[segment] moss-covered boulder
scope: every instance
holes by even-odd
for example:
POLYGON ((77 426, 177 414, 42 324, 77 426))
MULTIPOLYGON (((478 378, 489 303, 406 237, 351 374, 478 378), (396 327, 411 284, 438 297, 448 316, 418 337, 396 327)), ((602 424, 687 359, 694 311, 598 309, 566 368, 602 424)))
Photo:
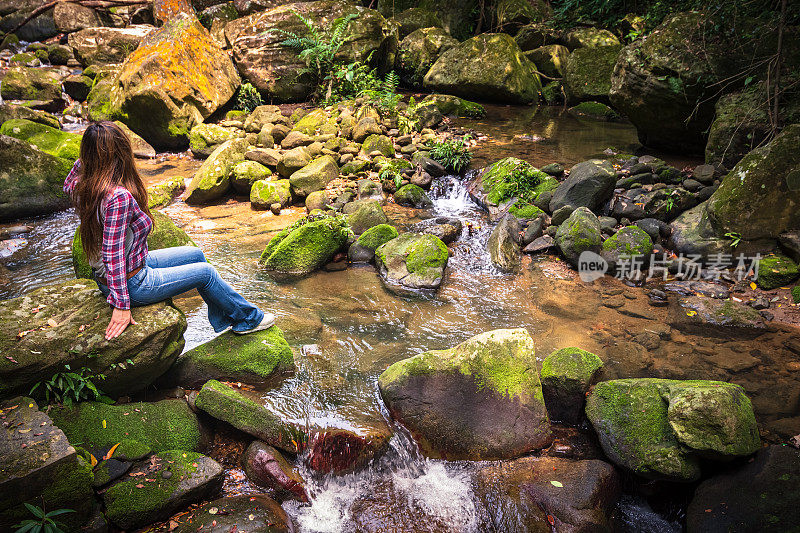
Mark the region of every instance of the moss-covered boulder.
POLYGON ((723 338, 737 338, 752 339, 764 333, 767 328, 766 322, 759 311, 741 302, 730 299, 725 300, 696 295, 679 298, 677 307, 671 309, 669 321, 671 326, 682 331, 692 334, 723 338))
POLYGON ((546 23, 532 23, 524 26, 519 29, 514 37, 521 49, 525 51, 529 51, 547 45, 557 44, 563 40, 563 31, 555 28, 551 25, 546 23))
POLYGON ((576 164, 571 168, 569 177, 558 185, 554 191, 549 206, 552 213, 565 206, 578 207, 586 207, 593 211, 598 210, 611 198, 617 179, 615 170, 610 162, 605 160, 589 160, 576 164))
POLYGON ((260 180, 253 183, 249 196, 252 208, 264 210, 270 209, 273 204, 280 204, 282 208, 287 206, 291 203, 292 193, 290 181, 285 179, 278 180, 260 180))
POLYGON ((611 85, 611 77, 617 58, 621 49, 621 45, 614 46, 592 47, 579 48, 571 53, 567 58, 563 76, 563 86, 569 102, 574 103, 591 100, 608 102, 611 85))
POLYGON ((200 204, 209 202, 217 199, 224 195, 230 188, 230 180, 232 171, 235 165, 245 160, 244 156, 249 146, 246 140, 237 138, 225 142, 217 147, 203 163, 196 173, 187 188, 186 202, 192 204, 200 204))
POLYGON ((419 209, 423 209, 431 207, 433 203, 425 191, 425 190, 418 186, 413 184, 408 184, 403 186, 394 193, 394 199, 397 204, 402 206, 411 207, 419 209))
POLYGON ((292 352, 280 328, 274 326, 266 330, 246 335, 240 335, 230 332, 223 333, 213 339, 182 354, 164 378, 169 383, 191 388, 195 388, 212 379, 245 383, 251 385, 263 385, 276 382, 283 376, 294 370, 294 362, 292 352))
MULTIPOLYGON (((503 217, 508 210, 521 200, 519 208, 523 208, 523 204, 535 203, 541 193, 554 190, 558 185, 558 181, 545 173, 540 171, 524 160, 512 157, 508 157, 500 160, 485 168, 468 187, 468 192, 473 200, 489 212, 490 220, 495 221, 503 217)), ((526 216, 520 216, 520 218, 533 218, 526 216)))
POLYGON ((399 234, 396 228, 390 224, 382 223, 369 228, 361 234, 353 245, 351 245, 348 255, 351 261, 356 262, 360 260, 364 262, 371 261, 377 248, 393 239, 397 238, 399 234))
POLYGON ((256 181, 268 179, 272 175, 272 171, 265 166, 255 161, 247 160, 237 163, 233 168, 231 174, 231 183, 232 187, 237 194, 249 195, 252 187, 256 181))
POLYGON ((307 440, 307 435, 304 429, 305 425, 287 423, 277 414, 266 408, 260 403, 255 403, 258 396, 246 395, 214 379, 205 383, 199 392, 195 401, 196 407, 214 418, 226 422, 234 427, 275 447, 291 453, 297 453, 302 450, 307 440))
POLYGON ((790 229, 800 228, 800 153, 796 148, 800 142, 800 123, 787 127, 768 144, 751 152, 741 160, 723 180, 722 184, 709 199, 706 211, 709 221, 719 237, 729 233, 737 233, 744 241, 755 241, 761 239, 776 239, 778 235, 790 229))
POLYGON ((70 440, 93 452, 104 450, 124 441, 134 441, 141 446, 145 446, 154 452, 176 449, 191 451, 200 450, 205 444, 205 437, 197 417, 183 399, 169 399, 151 403, 145 402, 136 402, 118 405, 110 405, 100 402, 82 402, 69 407, 59 406, 52 409, 50 414, 54 422, 67 436, 70 440))
POLYGON ((433 94, 425 97, 421 103, 422 106, 433 105, 444 115, 471 118, 480 118, 484 117, 486 113, 484 107, 477 103, 451 95, 441 94, 433 94))
POLYGON ((169 450, 157 453, 148 460, 135 465, 128 474, 103 492, 102 497, 106 512, 106 517, 115 525, 124 530, 132 530, 166 519, 190 504, 199 502, 216 496, 221 490, 225 475, 222 466, 212 459, 198 453, 179 450, 169 450), (153 483, 146 480, 153 479, 153 483))
POLYGON ((407 427, 425 455, 452 460, 463 459, 475 460, 511 458, 548 446, 552 438, 535 359, 533 340, 524 329, 499 329, 480 334, 450 349, 429 351, 391 365, 379 377, 380 392, 393 418, 407 427))
POLYGON ((764 257, 758 261, 758 274, 757 283, 760 289, 770 290, 789 285, 800 276, 800 266, 791 259, 785 256, 777 254, 773 254, 764 257))
POLYGON ((303 168, 312 162, 312 158, 308 151, 305 147, 297 147, 283 153, 283 157, 277 162, 277 170, 280 175, 288 179, 297 171, 303 168))
POLYGON ((181 13, 171 18, 166 24, 146 36, 135 51, 125 60, 110 90, 110 103, 113 115, 159 150, 184 149, 188 143, 188 136, 192 126, 201 123, 233 96, 240 83, 239 76, 231 59, 213 40, 208 32, 193 15, 181 13))
POLYGON ((408 290, 412 291, 421 289, 436 290, 442 282, 446 266, 449 259, 449 252, 446 245, 437 237, 427 234, 404 233, 378 247, 375 252, 376 264, 383 280, 390 289, 403 292, 408 290))
POLYGON ((326 216, 308 216, 282 231, 270 240, 261 256, 260 263, 271 273, 281 276, 300 276, 308 274, 322 267, 339 251, 345 246, 351 232, 344 217, 326 216))
POLYGON ((396 68, 404 84, 413 87, 421 87, 424 77, 431 67, 442 53, 457 45, 458 41, 453 38, 443 29, 439 27, 427 27, 418 29, 404 37, 399 46, 396 62, 396 68))
POLYGON ((255 533, 290 533, 294 531, 291 520, 277 502, 265 494, 246 494, 235 496, 229 496, 208 502, 185 513, 181 513, 168 522, 155 529, 148 529, 153 533, 195 533, 199 531, 214 533, 244 531, 255 533), (247 526, 246 530, 242 528, 243 523, 247 526))
POLYGON ((375 152, 380 152, 381 155, 387 158, 395 157, 395 150, 393 144, 390 138, 384 135, 373 134, 364 139, 362 144, 361 153, 369 156, 375 152))
POLYGON ((305 69, 306 65, 293 49, 282 44, 286 39, 285 31, 305 35, 307 30, 295 12, 307 18, 321 30, 328 30, 332 22, 352 14, 358 17, 350 21, 343 34, 344 43, 337 54, 337 59, 344 63, 365 62, 371 57, 373 66, 390 69, 394 55, 389 53, 397 46, 397 32, 379 12, 339 0, 316 0, 318 1, 288 3, 241 18, 228 24, 225 29, 226 39, 232 44, 233 56, 243 77, 252 84, 264 95, 277 102, 301 101, 307 98, 313 90, 313 81, 305 69), (280 30, 265 32, 265 28, 280 30))
POLYGON ((60 124, 58 118, 53 114, 43 111, 32 109, 22 105, 17 105, 9 103, 2 103, 0 106, 0 124, 13 119, 24 119, 46 125, 55 128, 60 128, 60 124))
POLYGON ((194 156, 198 158, 204 159, 210 156, 217 147, 226 141, 242 136, 241 131, 235 128, 221 126, 221 125, 209 123, 210 124, 203 123, 193 126, 189 133, 189 146, 194 156))
POLYGON ((527 104, 536 101, 541 85, 534 66, 525 56, 511 36, 504 34, 481 34, 459 44, 441 54, 425 76, 423 82, 425 88, 436 91, 472 99, 527 104))
POLYGON ((374 226, 383 225, 387 225, 388 219, 379 201, 370 199, 358 200, 358 208, 348 216, 348 223, 353 232, 357 235, 361 235, 374 226))
POLYGON ((329 120, 327 113, 322 108, 317 108, 307 113, 299 120, 295 123, 292 129, 307 135, 314 135, 319 129, 322 126, 329 120))
POLYGON ((23 140, 35 146, 41 150, 54 156, 74 162, 79 156, 81 136, 25 119, 13 119, 3 122, 0 128, 0 134, 23 140))
POLYGON ((696 380, 684 381, 640 378, 608 381, 597 384, 587 399, 586 414, 594 427, 604 451, 613 462, 643 477, 681 481, 693 481, 699 478, 701 458, 728 459, 752 454, 760 448, 760 439, 751 403, 740 386, 724 382, 696 380))
POLYGON ((432 10, 419 7, 406 9, 394 15, 393 20, 398 26, 399 39, 404 39, 409 35, 421 29, 442 29, 443 25, 442 21, 438 15, 432 10))
POLYGON ((619 114, 607 105, 603 103, 594 101, 585 101, 569 108, 568 110, 570 114, 581 117, 588 117, 593 119, 611 121, 616 120, 620 118, 619 114))
POLYGON ((85 67, 92 65, 100 65, 123 62, 139 45, 146 35, 155 30, 154 26, 146 25, 132 25, 125 28, 102 27, 88 28, 68 34, 68 44, 73 49, 76 59, 85 67))
POLYGON ((44 68, 31 68, 19 66, 8 68, 3 78, 0 93, 3 100, 16 100, 37 101, 43 103, 49 103, 47 111, 54 112, 61 111, 66 104, 62 99, 62 91, 60 77, 56 71, 44 68))
POLYGON ((647 146, 676 152, 702 154, 708 128, 714 116, 714 104, 719 94, 719 82, 744 65, 736 54, 742 49, 736 35, 730 34, 734 42, 727 42, 719 37, 724 33, 708 31, 716 21, 698 12, 685 12, 669 16, 646 38, 637 40, 623 48, 618 57, 611 79, 610 99, 614 107, 630 119, 637 129, 640 141, 647 146), (695 46, 697 42, 704 42, 702 47, 695 46))
MULTIPOLYGON (((167 216, 157 211, 152 211, 154 224, 147 239, 148 249, 153 250, 179 246, 196 246, 189 236, 167 216)), ((72 244, 72 265, 77 279, 93 279, 92 271, 82 245, 79 228, 75 232, 72 244)))
POLYGON ((294 194, 301 197, 305 197, 312 192, 325 189, 326 185, 335 179, 339 176, 339 168, 334 158, 329 155, 324 155, 315 159, 300 169, 292 173, 289 179, 294 194))
POLYGON ((564 37, 564 41, 569 49, 574 50, 581 48, 593 48, 609 46, 619 46, 620 42, 616 36, 608 30, 594 27, 579 27, 568 32, 564 37))
POLYGON ((525 54, 534 64, 539 72, 551 78, 563 78, 565 69, 570 54, 568 48, 562 45, 554 44, 542 46, 526 52, 525 54))
POLYGON ((48 214, 67 208, 70 203, 62 188, 65 177, 72 165, 67 161, 43 152, 27 142, 5 135, 0 135, 0 210, 0 221, 5 221, 48 214))
POLYGON ((551 420, 574 425, 579 423, 583 416, 586 393, 603 364, 602 360, 595 354, 573 347, 559 349, 553 352, 544 359, 540 374, 545 402, 551 420))
POLYGON ((33 518, 25 507, 25 503, 43 508, 48 512, 63 508, 71 509, 76 512, 58 517, 71 530, 77 531, 86 522, 93 508, 92 469, 76 452, 62 431, 54 425, 50 417, 39 409, 35 401, 27 397, 15 397, 0 403, 0 414, 4 422, 0 430, 0 492, 4 495, 0 504, 0 530, 15 531, 14 526, 23 520, 33 518))
POLYGON ((586 251, 597 253, 601 251, 603 242, 600 223, 597 217, 587 207, 579 207, 558 227, 555 237, 555 242, 564 257, 572 266, 577 267, 580 254, 586 251))
POLYGON ((619 266, 621 261, 635 257, 646 262, 653 251, 653 243, 651 237, 643 230, 637 226, 625 226, 603 242, 601 255, 609 264, 612 269, 619 266))
POLYGON ((166 302, 133 309, 132 314, 139 326, 129 328, 119 337, 111 341, 105 341, 104 333, 111 317, 111 310, 94 282, 86 280, 72 280, 38 289, 18 298, 0 302, 0 349, 4 356, 0 364, 0 398, 29 391, 35 383, 50 379, 54 374, 65 371, 66 364, 75 372, 85 366, 91 370, 90 375, 105 374, 105 379, 95 379, 96 385, 111 397, 135 392, 149 385, 169 368, 183 348, 183 334, 187 326, 184 314, 166 302))

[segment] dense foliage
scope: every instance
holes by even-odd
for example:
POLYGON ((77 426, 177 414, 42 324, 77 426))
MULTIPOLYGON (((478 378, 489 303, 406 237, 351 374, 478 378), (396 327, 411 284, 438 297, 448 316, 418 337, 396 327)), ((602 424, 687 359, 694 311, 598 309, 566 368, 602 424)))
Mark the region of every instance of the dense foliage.
POLYGON ((468 167, 472 158, 472 154, 467 144, 470 138, 466 137, 463 139, 453 139, 435 142, 430 145, 430 157, 441 164, 447 169, 457 173, 460 173, 468 167))

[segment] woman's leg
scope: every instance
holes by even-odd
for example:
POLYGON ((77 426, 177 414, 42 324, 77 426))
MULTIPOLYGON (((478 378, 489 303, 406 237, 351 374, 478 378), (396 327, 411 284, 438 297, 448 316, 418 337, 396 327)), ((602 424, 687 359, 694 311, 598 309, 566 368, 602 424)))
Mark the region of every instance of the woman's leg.
POLYGON ((195 263, 207 262, 201 248, 194 246, 181 246, 179 247, 173 247, 149 251, 146 262, 147 266, 154 268, 162 268, 178 266, 195 263))
MULTIPOLYGON (((223 280, 214 267, 204 261, 177 266, 160 268, 146 268, 145 273, 140 282, 129 282, 129 291, 132 303, 136 305, 145 305, 161 301, 196 288, 208 306, 208 319, 217 333, 231 326, 236 332, 252 329, 261 323, 265 313, 237 293, 230 285, 223 280)), ((136 280, 136 276, 131 280, 136 280)))

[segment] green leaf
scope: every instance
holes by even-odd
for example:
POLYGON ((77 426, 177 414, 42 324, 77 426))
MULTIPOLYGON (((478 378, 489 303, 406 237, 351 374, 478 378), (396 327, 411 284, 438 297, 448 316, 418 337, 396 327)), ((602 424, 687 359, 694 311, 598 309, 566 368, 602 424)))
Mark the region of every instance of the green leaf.
POLYGON ((64 514, 77 512, 75 510, 71 509, 62 509, 64 508, 47 513, 46 517, 52 517, 64 514))
POLYGON ((44 518, 45 514, 43 510, 37 506, 32 505, 26 502, 25 501, 24 505, 28 510, 28 511, 36 517, 41 519, 44 518))
POLYGON ((563 487, 563 484, 560 482, 559 481, 555 481, 551 480, 550 482, 553 486, 561 488, 563 487))

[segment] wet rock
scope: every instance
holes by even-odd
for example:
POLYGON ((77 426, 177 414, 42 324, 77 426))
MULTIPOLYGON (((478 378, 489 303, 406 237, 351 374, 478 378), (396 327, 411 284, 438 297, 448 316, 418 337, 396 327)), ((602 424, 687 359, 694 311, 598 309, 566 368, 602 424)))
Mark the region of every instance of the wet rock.
POLYGON ((725 460, 754 453, 760 446, 760 439, 750 401, 740 386, 723 382, 698 380, 683 381, 642 378, 607 381, 597 384, 587 399, 586 413, 597 433, 606 455, 617 464, 643 477, 681 481, 693 481, 700 478, 700 458, 725 460))
POLYGON ((421 87, 424 76, 442 53, 457 45, 458 41, 450 36, 444 29, 437 27, 424 27, 416 30, 403 38, 398 48, 397 65, 398 72, 403 82, 413 87, 421 87))
POLYGON ((446 245, 435 236, 410 233, 405 233, 387 242, 376 249, 375 254, 376 263, 382 279, 389 289, 398 291, 426 289, 424 290, 437 290, 442 281, 449 258, 449 252, 446 245))
POLYGON ((380 420, 369 425, 360 427, 355 430, 339 428, 327 428, 314 430, 313 434, 309 437, 306 464, 316 472, 341 474, 351 472, 366 465, 371 460, 378 457, 388 449, 392 431, 384 421, 380 420))
MULTIPOLYGON (((371 228, 380 225, 387 225, 388 219, 381 206, 379 200, 357 200, 358 207, 348 217, 348 223, 352 231, 357 235, 361 235, 371 228)), ((376 245, 373 250, 378 247, 376 245)))
POLYGON ((611 85, 611 76, 619 53, 622 48, 621 44, 597 47, 582 47, 573 51, 567 58, 563 76, 563 85, 569 103, 588 101, 608 102, 611 85))
POLYGON ((186 202, 190 204, 204 204, 222 197, 230 188, 231 173, 235 165, 244 160, 244 154, 248 149, 249 145, 245 139, 238 138, 226 141, 219 145, 203 163, 189 183, 185 197, 186 202))
POLYGON ((734 467, 701 483, 696 490, 687 510, 686 522, 688 533, 719 533, 733 531, 760 531, 774 533, 789 531, 796 526, 798 509, 800 505, 800 493, 795 489, 800 475, 800 451, 788 446, 769 446, 758 451, 752 461, 740 466, 734 467))
POLYGON ((602 360, 594 354, 577 348, 563 348, 553 352, 544 359, 540 373, 544 398, 551 420, 568 424, 576 425, 582 420, 586 393, 603 364, 602 360))
POLYGON ((75 371, 82 366, 88 354, 94 354, 92 367, 95 372, 105 374, 105 378, 100 385, 103 391, 112 397, 144 388, 166 371, 182 349, 186 320, 182 313, 168 303, 164 302, 133 309, 133 317, 139 324, 111 342, 105 340, 104 333, 111 316, 111 310, 94 282, 86 280, 72 280, 34 290, 23 297, 0 302, 0 349, 5 357, 0 364, 0 397, 26 392, 37 382, 49 379, 53 374, 64 371, 64 365, 70 365, 75 371), (126 364, 126 360, 132 360, 133 364, 126 364), (22 331, 28 332, 18 337, 22 331))
POLYGON ((65 78, 62 84, 64 91, 70 98, 79 102, 85 101, 93 85, 93 80, 87 76, 81 75, 72 75, 66 78, 65 78))
POLYGON ((530 254, 544 252, 553 248, 556 246, 554 238, 549 235, 544 235, 539 237, 526 246, 523 250, 524 253, 528 253, 530 254))
MULTIPOLYGON (((584 101, 568 109, 569 113, 581 117, 588 117, 597 120, 613 121, 620 118, 619 114, 607 105, 603 103, 595 101, 584 101)), ((621 186, 618 180, 617 189, 621 186)))
POLYGON ((242 136, 239 130, 232 128, 228 128, 215 124, 206 124, 204 123, 193 126, 189 133, 189 146, 194 156, 201 159, 205 159, 213 153, 215 149, 225 142, 242 136))
POLYGON ((323 155, 308 164, 302 168, 292 173, 289 179, 294 194, 303 197, 315 191, 324 189, 327 184, 339 176, 339 168, 334 158, 329 155, 323 155))
POLYGON ((394 193, 394 200, 398 205, 420 209, 430 208, 433 204, 432 201, 422 188, 416 185, 410 184, 403 186, 394 193))
POLYGON ((203 431, 197 416, 189 409, 187 402, 181 399, 168 399, 152 403, 138 402, 116 405, 110 405, 100 402, 82 402, 69 407, 62 406, 51 409, 51 416, 58 427, 62 429, 70 440, 101 456, 116 444, 120 444, 114 456, 121 460, 134 460, 140 458, 150 451, 159 452, 170 450, 198 451, 206 444, 207 436, 203 431))
POLYGON ((670 322, 672 326, 688 333, 702 334, 723 337, 735 336, 742 338, 753 338, 762 334, 767 327, 762 316, 755 310, 745 304, 731 300, 722 300, 699 296, 690 296, 679 299, 679 306, 670 314, 670 322))
POLYGON ((293 277, 306 275, 320 268, 329 262, 334 255, 344 247, 351 233, 347 224, 343 217, 310 217, 302 222, 298 227, 297 224, 285 229, 271 239, 262 254, 259 262, 272 274, 279 276, 289 276, 293 277))
POLYGON ((292 352, 280 328, 274 326, 266 330, 246 335, 238 335, 230 331, 219 335, 212 340, 182 354, 161 381, 163 383, 177 384, 190 388, 198 387, 210 379, 238 382, 254 385, 262 385, 276 382, 283 376, 292 372, 294 368, 292 352))
POLYGON ((616 181, 616 174, 609 161, 593 160, 588 160, 573 166, 567 179, 559 184, 553 193, 553 197, 550 203, 550 211, 554 213, 560 208, 568 205, 574 208, 585 207, 593 211, 597 210, 611 198, 616 181))
POLYGON ((91 485, 95 488, 101 488, 109 483, 118 479, 130 470, 131 466, 129 462, 119 461, 121 460, 113 459, 103 460, 94 468, 94 479, 91 485))
POLYGON ((666 291, 673 292, 684 296, 697 295, 724 300, 729 297, 730 291, 723 285, 719 283, 700 281, 685 280, 669 282, 663 286, 666 291))
POLYGON ((476 475, 478 497, 484 504, 496 529, 502 531, 610 531, 612 522, 611 515, 620 493, 621 481, 613 466, 601 460, 577 460, 549 457, 526 457, 512 461, 492 464, 482 467, 476 475))
POLYGON ((245 526, 248 533, 292 533, 294 529, 290 519, 280 505, 265 494, 248 494, 237 496, 230 496, 211 501, 187 512, 174 517, 168 522, 153 529, 153 533, 195 533, 200 530, 206 533, 229 533, 233 531, 244 531, 245 526))
POLYGON ((0 193, 0 220, 5 221, 48 214, 68 208, 69 202, 62 192, 64 177, 71 166, 69 162, 41 151, 24 141, 5 135, 0 135, 0 179, 3 183, 0 193))
POLYGON ((528 191, 529 197, 534 199, 534 203, 538 203, 540 197, 558 186, 557 180, 537 169, 525 161, 513 157, 509 157, 500 160, 485 168, 468 187, 468 193, 473 200, 489 212, 490 221, 496 221, 503 217, 507 211, 521 218, 535 218, 536 214, 529 204, 522 202, 518 202, 517 194, 518 186, 516 175, 522 173, 528 176, 530 180, 539 182, 528 191), (532 216, 526 216, 530 213, 521 211, 532 211, 532 216))
POLYGON ((357 195, 359 200, 375 200, 381 202, 383 201, 383 192, 380 184, 370 179, 361 179, 356 182, 357 188, 357 195))
POLYGON ((425 76, 423 82, 425 88, 466 98, 513 103, 527 103, 534 102, 541 87, 540 81, 534 66, 524 55, 517 44, 510 36, 503 34, 481 34, 459 44, 441 54, 425 76))
POLYGON ((456 218, 446 217, 437 217, 419 222, 413 225, 409 230, 416 233, 430 234, 435 236, 447 245, 455 241, 460 237, 462 230, 462 224, 460 220, 456 218))
POLYGON ((248 447, 242 460, 247 477, 258 485, 271 489, 275 493, 279 500, 294 499, 303 502, 310 501, 305 486, 305 482, 297 471, 278 450, 260 441, 254 441, 248 447))
POLYGON ((412 163, 415 167, 419 166, 426 172, 432 175, 434 178, 444 176, 448 173, 444 166, 430 158, 418 152, 412 156, 412 163))
POLYGON ((407 427, 425 455, 450 459, 472 459, 512 458, 548 445, 551 440, 550 426, 541 392, 541 386, 535 362, 533 341, 524 329, 491 331, 481 334, 447 350, 429 351, 391 365, 378 379, 381 394, 393 418, 407 427))
POLYGON ((800 266, 789 258, 785 256, 773 254, 760 259, 758 263, 758 274, 757 283, 759 287, 764 290, 770 290, 789 285, 800 276, 800 266))
POLYGON ((21 520, 29 515, 23 504, 27 503, 49 510, 69 508, 76 512, 59 518, 70 528, 78 529, 87 519, 92 509, 93 492, 91 487, 92 475, 91 467, 79 457, 62 431, 54 425, 50 417, 39 410, 35 401, 30 398, 19 396, 0 403, 0 411, 3 422, 0 432, 0 490, 4 496, 0 508, 0 528, 11 532, 21 520))
POLYGON ((625 226, 603 242, 601 255, 609 264, 610 268, 615 269, 619 267, 623 261, 636 257, 645 262, 649 261, 650 256, 653 251, 653 243, 649 235, 637 226, 625 226))
POLYGON ((558 228, 555 238, 555 242, 565 259, 572 265, 577 266, 580 254, 586 251, 598 253, 602 250, 602 235, 600 225, 596 216, 587 207, 579 207, 558 228))
POLYGON ((373 66, 381 68, 388 67, 391 62, 386 52, 397 45, 396 35, 384 17, 377 11, 356 6, 344 1, 328 0, 290 3, 244 17, 228 24, 225 31, 227 40, 231 43, 235 60, 245 80, 251 83, 264 95, 278 102, 301 101, 308 97, 313 89, 313 81, 308 75, 301 72, 305 65, 294 50, 281 44, 286 38, 286 34, 278 32, 265 32, 264 27, 302 34, 306 31, 301 21, 293 12, 318 22, 319 29, 327 30, 330 22, 353 13, 359 17, 350 21, 343 35, 344 43, 336 57, 344 63, 365 62, 372 55, 373 66))
POLYGON ((509 273, 515 273, 519 271, 521 267, 520 248, 519 242, 522 229, 519 219, 508 213, 493 230, 490 236, 487 244, 492 264, 500 270, 509 273))
POLYGON ((107 489, 102 495, 107 517, 111 522, 122 529, 131 530, 159 521, 168 519, 171 515, 188 505, 216 496, 221 489, 224 479, 224 470, 216 461, 198 453, 174 450, 156 453, 152 459, 135 465, 127 477, 107 489), (166 471, 172 472, 171 476, 165 477, 160 474, 166 471), (155 481, 142 483, 143 478, 155 479, 155 481))
POLYGON ((0 134, 14 137, 32 144, 41 150, 51 155, 74 162, 79 156, 81 135, 65 132, 55 128, 25 119, 13 119, 4 122, 0 128, 0 134))
POLYGON ((0 94, 3 100, 19 100, 28 101, 32 107, 50 112, 61 112, 67 103, 62 99, 61 86, 61 77, 56 70, 44 68, 33 68, 18 66, 13 66, 5 72, 0 89, 0 94))
POLYGON ((384 223, 372 227, 363 232, 356 241, 350 247, 348 253, 348 257, 351 262, 371 262, 374 256, 375 250, 382 245, 399 236, 398 232, 393 226, 384 223))
POLYGON ((68 35, 68 44, 73 50, 76 58, 83 67, 100 64, 121 63, 137 48, 146 35, 155 30, 154 26, 146 25, 133 25, 125 28, 97 27, 87 28, 68 35))

